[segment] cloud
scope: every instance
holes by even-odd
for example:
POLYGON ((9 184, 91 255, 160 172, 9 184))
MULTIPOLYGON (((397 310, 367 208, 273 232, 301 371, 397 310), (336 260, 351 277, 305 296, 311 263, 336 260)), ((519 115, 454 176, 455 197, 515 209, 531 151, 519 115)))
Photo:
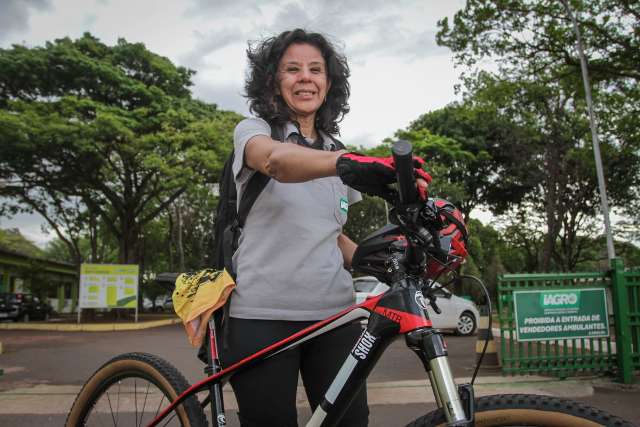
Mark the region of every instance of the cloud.
POLYGON ((214 83, 203 81, 196 81, 194 88, 194 97, 210 103, 216 103, 220 109, 234 111, 240 114, 247 115, 249 114, 248 106, 246 100, 243 96, 243 90, 242 83, 233 82, 219 83, 214 83))
POLYGON ((180 58, 192 68, 199 69, 204 63, 202 59, 232 44, 244 44, 294 28, 302 28, 327 34, 340 50, 345 50, 351 63, 363 65, 373 57, 384 56, 410 62, 426 57, 447 54, 448 50, 437 45, 435 40, 436 32, 435 18, 450 14, 455 7, 445 5, 433 0, 401 0, 394 2, 375 0, 364 2, 360 0, 326 0, 322 2, 299 2, 288 0, 278 0, 256 1, 244 0, 222 1, 194 0, 185 14, 198 17, 216 30, 197 34, 198 41, 192 49, 180 58))
POLYGON ((19 229, 23 236, 35 243, 42 248, 49 241, 54 238, 54 233, 47 231, 48 232, 43 231, 46 227, 46 222, 43 217, 38 214, 20 213, 10 217, 0 217, 0 228, 5 229, 10 229, 15 228, 19 229))
POLYGON ((48 10, 52 9, 50 0, 3 0, 0 3, 0 40, 4 39, 6 35, 15 32, 23 31, 29 27, 29 15, 32 9, 43 10, 48 10))
POLYGON ((264 6, 273 3, 277 3, 278 1, 237 0, 219 0, 215 1, 207 0, 191 0, 191 6, 187 8, 184 14, 187 18, 209 15, 213 17, 218 16, 224 17, 231 16, 236 16, 240 14, 245 17, 254 16, 261 13, 259 4, 264 6))
POLYGON ((190 68, 198 70, 203 68, 205 64, 205 58, 209 55, 221 50, 231 45, 239 43, 246 43, 246 33, 235 29, 221 29, 205 34, 198 32, 195 33, 197 40, 193 48, 179 56, 180 63, 190 68))

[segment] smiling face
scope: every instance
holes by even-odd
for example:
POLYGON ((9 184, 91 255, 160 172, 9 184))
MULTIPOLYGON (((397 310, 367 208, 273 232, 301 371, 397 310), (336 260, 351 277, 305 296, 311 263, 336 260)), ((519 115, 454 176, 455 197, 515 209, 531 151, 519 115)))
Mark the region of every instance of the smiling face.
POLYGON ((298 121, 302 119, 313 120, 316 113, 323 103, 330 86, 328 79, 325 61, 319 49, 312 45, 297 43, 289 46, 284 53, 280 61, 278 69, 278 77, 279 83, 278 92, 295 115, 291 119, 298 121))

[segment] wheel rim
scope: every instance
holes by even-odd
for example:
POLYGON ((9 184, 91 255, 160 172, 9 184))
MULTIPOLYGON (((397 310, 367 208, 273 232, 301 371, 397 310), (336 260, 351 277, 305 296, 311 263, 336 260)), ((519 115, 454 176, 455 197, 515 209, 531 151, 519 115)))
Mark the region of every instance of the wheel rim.
POLYGON ((470 316, 462 314, 458 321, 458 331, 462 334, 469 334, 473 331, 474 325, 473 319, 470 316))
MULTIPOLYGON (((170 400, 153 380, 138 373, 133 374, 126 374, 112 378, 102 386, 98 396, 91 403, 87 412, 83 418, 82 426, 116 426, 120 425, 129 426, 145 426, 158 416, 169 404, 170 400)), ((165 426, 183 426, 176 410, 163 419, 160 425, 165 426)))

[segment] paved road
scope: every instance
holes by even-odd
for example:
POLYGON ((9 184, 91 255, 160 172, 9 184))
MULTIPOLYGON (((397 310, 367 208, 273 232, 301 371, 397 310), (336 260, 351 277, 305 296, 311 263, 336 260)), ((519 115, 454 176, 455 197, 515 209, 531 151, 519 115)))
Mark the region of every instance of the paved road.
MULTIPOLYGON (((0 391, 25 385, 49 384, 81 385, 99 366, 118 354, 136 351, 155 354, 169 361, 181 371, 189 381, 193 382, 203 377, 202 364, 195 357, 195 351, 191 347, 181 326, 175 325, 138 331, 118 332, 76 332, 72 333, 33 331, 0 331, 0 340, 4 343, 5 351, 0 357, 0 367, 4 367, 6 375, 0 383, 0 391)), ((383 356, 369 378, 372 382, 424 379, 424 371, 418 358, 406 348, 403 339, 397 339, 383 356)), ((450 362, 454 370, 454 375, 462 377, 471 375, 475 360, 475 338, 465 338, 450 336, 446 338, 450 352, 450 362)))
MULTIPOLYGON (((118 354, 134 351, 143 351, 159 355, 174 364, 192 383, 203 377, 201 363, 195 359, 193 350, 188 343, 180 325, 139 331, 98 333, 73 333, 26 331, 0 331, 0 340, 4 345, 4 354, 0 355, 0 367, 6 371, 0 379, 0 426, 63 426, 66 413, 80 385, 103 363, 118 354)), ((409 351, 401 339, 394 342, 371 374, 368 382, 371 405, 371 427, 395 425, 402 425, 435 408, 434 403, 417 403, 431 400, 423 384, 424 372, 417 357, 409 351), (396 382, 393 394, 389 395, 390 382, 396 382)), ((624 417, 640 425, 640 411, 635 410, 640 399, 640 391, 624 391, 609 387, 602 389, 581 381, 551 382, 543 379, 535 384, 514 384, 510 392, 534 392, 578 397, 583 401, 624 417)), ((475 339, 447 336, 452 368, 457 378, 470 377, 475 363, 475 339)), ((504 379, 489 371, 483 373, 482 384, 477 389, 482 395, 504 390, 504 379)), ((299 413, 301 426, 309 418, 309 410, 301 406, 299 413)), ((238 426, 234 412, 229 410, 230 426, 238 426)))

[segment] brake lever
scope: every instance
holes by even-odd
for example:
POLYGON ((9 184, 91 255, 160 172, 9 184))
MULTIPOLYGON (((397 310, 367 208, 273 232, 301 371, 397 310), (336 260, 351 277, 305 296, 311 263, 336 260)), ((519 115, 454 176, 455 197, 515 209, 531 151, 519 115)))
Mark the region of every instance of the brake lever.
POLYGON ((421 290, 424 296, 428 299, 429 303, 430 307, 431 306, 435 313, 440 314, 442 313, 441 309, 438 306, 436 302, 437 296, 436 298, 433 294, 433 283, 434 282, 430 281, 428 283, 421 287, 421 290))
POLYGON ((437 298, 431 294, 428 294, 429 304, 437 315, 442 313, 441 309, 437 306, 436 301, 437 298))

